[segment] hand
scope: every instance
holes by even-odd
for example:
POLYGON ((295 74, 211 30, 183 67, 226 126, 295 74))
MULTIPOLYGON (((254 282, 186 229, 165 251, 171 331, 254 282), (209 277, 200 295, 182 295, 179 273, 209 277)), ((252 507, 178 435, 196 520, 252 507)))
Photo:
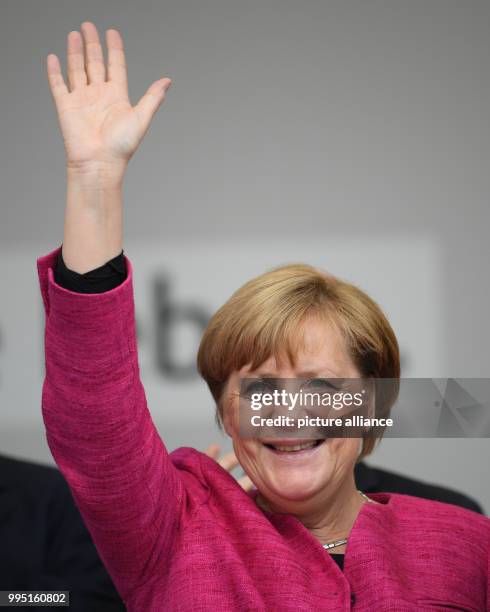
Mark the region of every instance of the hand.
MULTIPOLYGON (((216 460, 219 465, 229 472, 230 472, 240 465, 234 452, 225 453, 222 457, 219 457, 220 453, 220 448, 217 444, 212 444, 204 451, 206 455, 216 460)), ((255 486, 248 476, 244 476, 236 479, 239 485, 246 491, 252 490, 255 486)))
POLYGON ((67 59, 68 87, 64 80, 57 55, 50 54, 47 59, 48 78, 58 115, 66 150, 68 168, 85 171, 102 167, 108 170, 123 171, 143 138, 154 115, 164 99, 171 82, 170 78, 162 78, 154 82, 136 105, 132 107, 128 94, 126 64, 122 38, 118 31, 111 29, 106 32, 108 60, 106 67, 98 33, 94 23, 86 22, 81 25, 82 34, 76 31, 69 32, 67 46, 67 59))

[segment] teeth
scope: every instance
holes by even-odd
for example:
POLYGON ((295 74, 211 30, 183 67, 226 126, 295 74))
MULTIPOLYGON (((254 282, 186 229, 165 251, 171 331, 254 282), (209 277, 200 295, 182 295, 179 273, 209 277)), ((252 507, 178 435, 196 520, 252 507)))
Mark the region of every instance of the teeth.
POLYGON ((316 445, 316 441, 312 441, 310 442, 304 443, 292 446, 290 445, 271 445, 275 448, 274 449, 285 452, 291 452, 314 447, 316 445))

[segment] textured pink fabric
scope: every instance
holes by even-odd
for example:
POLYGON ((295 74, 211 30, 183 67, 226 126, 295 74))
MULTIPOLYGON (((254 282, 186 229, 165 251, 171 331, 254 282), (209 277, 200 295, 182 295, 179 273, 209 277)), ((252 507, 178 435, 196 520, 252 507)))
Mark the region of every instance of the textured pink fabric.
POLYGON ((151 420, 139 376, 136 347, 131 265, 128 260, 128 278, 122 285, 106 293, 94 295, 76 294, 62 288, 52 280, 57 250, 37 262, 46 315, 46 377, 43 389, 43 412, 50 449, 69 484, 98 549, 130 612, 166 611, 293 611, 350 610, 353 600, 355 610, 388 610, 405 611, 440 609, 482 611, 487 607, 490 520, 468 510, 404 495, 379 493, 371 496, 382 504, 364 504, 349 538, 343 574, 322 547, 294 516, 264 513, 223 468, 203 454, 191 448, 182 448, 168 454, 151 420))

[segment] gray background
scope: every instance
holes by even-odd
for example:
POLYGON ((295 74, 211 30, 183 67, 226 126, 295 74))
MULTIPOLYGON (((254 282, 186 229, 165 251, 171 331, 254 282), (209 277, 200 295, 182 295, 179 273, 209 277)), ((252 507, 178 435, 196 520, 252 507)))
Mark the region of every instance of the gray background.
MULTIPOLYGON (((396 291, 407 281, 415 287, 425 271, 414 265, 410 279, 400 277, 398 239, 432 241, 440 257, 437 280, 441 293, 437 313, 443 335, 434 354, 441 356, 421 373, 416 350, 407 355, 406 373, 421 376, 487 377, 490 330, 488 315, 490 109, 490 2, 470 0, 380 0, 336 1, 244 0, 101 1, 3 0, 0 24, 1 128, 0 170, 2 193, 0 236, 3 261, 47 252, 61 241, 64 198, 63 149, 45 78, 45 56, 52 51, 64 56, 65 34, 88 18, 101 28, 118 27, 126 38, 131 94, 135 101, 152 81, 167 74, 175 80, 169 96, 140 151, 131 163, 126 189, 127 215, 127 250, 175 244, 192 249, 196 243, 222 246, 223 260, 241 257, 235 246, 246 242, 264 247, 273 238, 299 243, 351 240, 353 244, 387 244, 394 276, 378 280, 396 291)), ((386 440, 370 462, 459 488, 490 506, 487 467, 490 459, 489 440, 386 440)), ((2 406, 0 450, 48 461, 36 400, 29 406, 10 393, 2 406)), ((176 411, 167 414, 167 443, 171 447, 186 441, 203 447, 214 433, 180 421, 176 411)), ((18 349, 8 339, 8 319, 0 348, 0 391, 10 357, 18 349)), ((396 310, 398 320, 412 320, 417 291, 396 310)), ((418 317, 414 339, 422 341, 435 323, 418 317)), ((376 288, 379 271, 374 265, 370 277, 375 297, 389 293, 376 288)), ((2 297, 16 291, 11 276, 3 279, 2 297)), ((38 338, 21 338, 27 355, 29 339, 38 351, 38 338)), ((19 313, 11 328, 23 324, 19 313)))

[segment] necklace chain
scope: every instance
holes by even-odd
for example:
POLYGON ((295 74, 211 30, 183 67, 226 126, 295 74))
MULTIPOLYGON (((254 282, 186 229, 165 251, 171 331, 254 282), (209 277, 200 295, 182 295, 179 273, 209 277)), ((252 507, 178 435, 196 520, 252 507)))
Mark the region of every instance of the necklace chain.
MULTIPOLYGON (((337 540, 327 543, 326 543, 321 546, 327 550, 341 546, 346 544, 348 540, 348 538, 345 538, 337 540)), ((363 492, 359 490, 358 489, 358 493, 362 496, 365 501, 370 503, 374 503, 372 499, 371 499, 363 492)))
POLYGON ((321 545, 326 549, 330 549, 346 544, 348 540, 348 538, 343 538, 345 539, 338 540, 328 543, 321 545))

